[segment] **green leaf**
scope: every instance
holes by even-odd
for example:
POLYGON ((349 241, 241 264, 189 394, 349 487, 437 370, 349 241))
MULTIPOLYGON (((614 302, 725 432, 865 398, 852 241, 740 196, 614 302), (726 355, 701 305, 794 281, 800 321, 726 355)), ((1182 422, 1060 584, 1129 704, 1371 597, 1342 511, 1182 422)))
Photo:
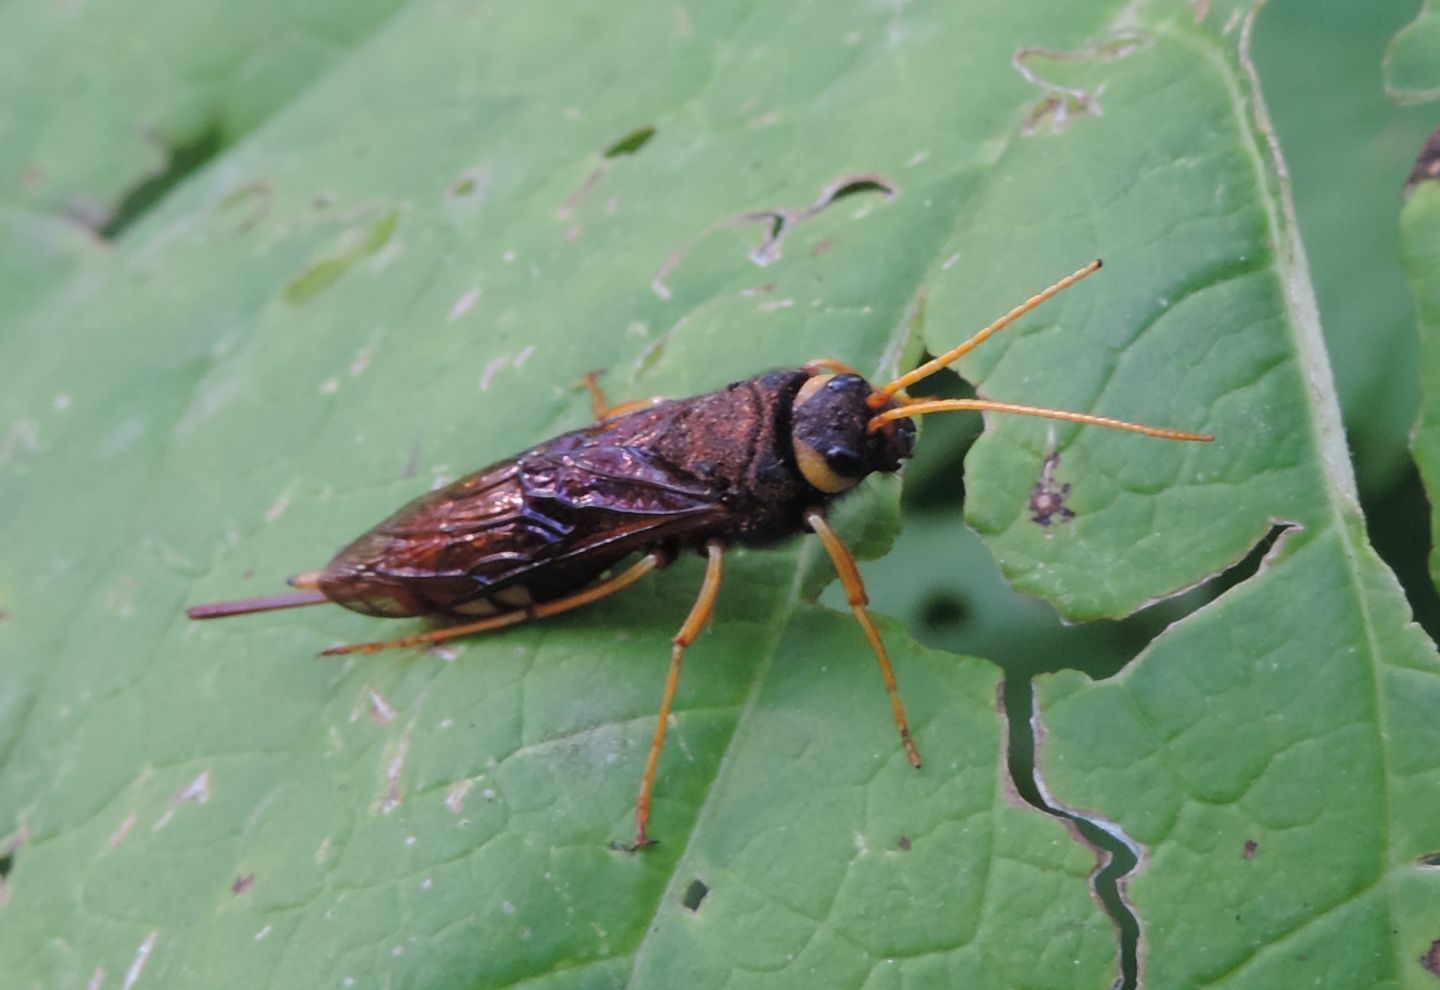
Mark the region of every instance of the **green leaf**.
POLYGON ((1396 512, 1382 509, 1409 470, 1408 435, 1418 407, 1414 306, 1399 261, 1398 197, 1414 151, 1434 125, 1434 113, 1426 107, 1398 107, 1386 101, 1380 64, 1388 40, 1415 11, 1411 0, 1361 4, 1313 4, 1300 0, 1275 0, 1266 5, 1255 24, 1254 56, 1285 158, 1299 226, 1323 324, 1323 329, 1363 503, 1381 513, 1375 523, 1387 527, 1396 512))
MULTIPOLYGON (((892 987, 1190 986, 1425 985, 1421 956, 1439 933, 1435 658, 1364 539, 1304 264, 1241 45, 1249 30, 1245 4, 699 5, 313 5, 250 19, 221 4, 46 6, 16 0, 0 11, 11 45, 6 151, 0 287, 21 286, 0 333, 0 836, 0 953, 16 986, 892 987), (926 766, 906 765, 871 656, 849 615, 807 602, 830 569, 813 540, 732 554, 713 625, 691 649, 656 787, 653 849, 623 853, 671 638, 699 587, 700 561, 686 558, 631 592, 567 616, 426 653, 314 659, 322 647, 414 630, 330 608, 190 624, 185 604, 274 591, 418 492, 588 420, 581 376, 598 367, 613 399, 691 394, 824 355, 880 377, 952 342, 1097 254, 1107 267, 965 360, 980 394, 1217 433, 1208 447, 998 417, 967 464, 968 515, 1013 581, 1077 617, 1118 615, 1201 582, 1247 554, 1278 519, 1293 524, 1260 571, 1172 628, 1118 678, 1049 677, 1038 691, 1045 790, 1008 775, 1028 725, 1005 721, 998 667, 917 646, 897 623, 881 621, 926 766), (1083 810, 1142 851, 1125 903, 1092 897, 1097 850, 1016 792, 1083 810), (1042 528, 1026 509, 1050 454, 1075 519, 1042 528), (79 201, 103 245, 66 222, 79 201), (64 120, 53 93, 93 95, 64 120), (213 156, 184 177, 183 148, 213 156), (1115 934, 1133 911, 1139 946, 1115 934)), ((838 514, 842 532, 870 553, 894 539, 895 485, 875 482, 838 514)))
MULTIPOLYGON (((1427 489, 1431 493, 1432 513, 1439 511, 1435 493, 1440 487, 1440 288, 1434 276, 1440 261, 1440 181, 1425 179, 1418 182, 1402 214, 1402 245, 1411 286, 1417 302, 1421 341, 1420 358, 1423 397, 1420 418, 1413 437, 1413 452, 1427 489)), ((1432 548, 1430 564, 1432 578, 1440 587, 1440 555, 1432 548)), ((1422 162, 1435 160, 1434 155, 1422 156, 1422 162)), ((1432 520, 1440 521, 1440 517, 1432 515, 1432 520)))
POLYGON ((1388 94, 1398 103, 1428 103, 1440 98, 1440 20, 1430 0, 1425 0, 1415 18, 1394 37, 1385 55, 1385 83, 1388 94))

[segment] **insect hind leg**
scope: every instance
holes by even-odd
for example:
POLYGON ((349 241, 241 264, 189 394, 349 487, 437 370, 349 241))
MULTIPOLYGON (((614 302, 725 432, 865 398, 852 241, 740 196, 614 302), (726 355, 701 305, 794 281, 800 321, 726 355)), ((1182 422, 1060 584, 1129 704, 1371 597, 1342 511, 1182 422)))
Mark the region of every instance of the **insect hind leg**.
POLYGON ((904 707, 899 697, 894 673, 882 640, 867 609, 868 599, 853 555, 826 521, 820 508, 812 508, 804 514, 804 522, 820 539, 835 567, 852 610, 876 656, 892 706, 892 713, 909 761, 913 767, 920 768, 921 761, 909 729, 904 707))
POLYGON ((486 632, 536 619, 543 619, 607 597, 632 585, 651 571, 663 566, 669 558, 661 551, 652 551, 623 572, 589 586, 573 594, 472 622, 449 626, 391 640, 335 646, 322 651, 322 657, 355 653, 372 653, 394 648, 424 647, 452 639, 486 632))

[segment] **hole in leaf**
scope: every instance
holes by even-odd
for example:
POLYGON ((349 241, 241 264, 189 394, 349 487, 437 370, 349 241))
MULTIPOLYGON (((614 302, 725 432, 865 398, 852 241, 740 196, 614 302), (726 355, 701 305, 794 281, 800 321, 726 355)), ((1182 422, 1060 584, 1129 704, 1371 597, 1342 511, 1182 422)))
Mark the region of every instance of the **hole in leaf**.
POLYGON ((894 187, 886 183, 873 178, 863 178, 843 184, 833 192, 830 198, 830 203, 837 202, 845 198, 867 192, 877 192, 890 198, 897 194, 894 187))
POLYGON ((697 877, 688 885, 682 897, 682 903, 685 908, 693 912, 698 910, 701 904, 709 892, 709 888, 702 880, 697 877))
POLYGON ((223 134, 219 124, 213 122, 188 141, 170 147, 167 160, 160 171, 132 187, 105 222, 95 232, 104 240, 114 240, 140 219, 181 183, 219 153, 223 146, 223 134))
POLYGON ((864 173, 839 177, 826 185, 812 204, 799 208, 782 206, 768 207, 752 210, 718 221, 676 249, 661 265, 652 278, 652 291, 662 299, 670 299, 672 294, 667 284, 670 275, 694 246, 707 235, 716 231, 751 224, 764 224, 768 232, 761 244, 749 252, 750 260, 761 267, 780 261, 784 238, 798 225, 819 215, 841 198, 865 192, 880 192, 888 200, 899 196, 899 186, 878 173, 864 173))
POLYGON ((603 153, 603 157, 612 158, 634 154, 641 150, 654 136, 657 130, 652 126, 642 126, 625 135, 607 147, 603 153))

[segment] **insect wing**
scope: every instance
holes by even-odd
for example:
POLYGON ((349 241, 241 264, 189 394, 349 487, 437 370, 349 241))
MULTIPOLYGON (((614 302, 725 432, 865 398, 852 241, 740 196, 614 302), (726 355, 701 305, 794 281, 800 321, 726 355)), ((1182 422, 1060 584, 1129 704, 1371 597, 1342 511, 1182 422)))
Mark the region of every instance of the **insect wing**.
POLYGON ((647 409, 589 429, 562 436, 415 500, 341 552, 327 569, 332 573, 402 582, 436 610, 475 613, 466 605, 518 586, 530 593, 501 596, 500 603, 514 607, 530 596, 541 599, 575 590, 632 552, 722 528, 730 514, 716 487, 667 463, 645 444, 662 417, 647 409))

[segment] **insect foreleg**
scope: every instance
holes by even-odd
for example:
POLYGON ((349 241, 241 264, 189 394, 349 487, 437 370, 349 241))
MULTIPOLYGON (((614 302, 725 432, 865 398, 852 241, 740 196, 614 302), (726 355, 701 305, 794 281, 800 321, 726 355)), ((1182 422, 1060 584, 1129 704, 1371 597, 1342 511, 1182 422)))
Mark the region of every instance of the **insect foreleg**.
POLYGON ((912 739, 887 652, 867 608, 868 600, 854 557, 826 521, 820 508, 812 508, 805 513, 804 520, 820 539, 832 561, 846 593, 848 602, 878 660, 886 688, 891 700, 893 715, 910 764, 918 769, 921 764, 920 757, 912 739))
POLYGON ((706 542, 705 549, 708 559, 705 577, 696 600, 685 622, 672 640, 672 655, 657 721, 636 804, 636 832, 635 849, 650 844, 646 831, 650 810, 652 788, 665 738, 672 705, 677 688, 684 651, 697 637, 710 617, 721 583, 724 546, 720 541, 712 539, 706 542))
POLYGON ((393 648, 425 646, 451 639, 489 631, 533 619, 541 619, 570 610, 611 595, 635 583, 651 571, 665 564, 668 558, 660 551, 653 551, 619 574, 594 584, 574 594, 473 622, 450 626, 392 640, 336 646, 322 651, 321 655, 340 655, 357 652, 370 653, 393 648))

